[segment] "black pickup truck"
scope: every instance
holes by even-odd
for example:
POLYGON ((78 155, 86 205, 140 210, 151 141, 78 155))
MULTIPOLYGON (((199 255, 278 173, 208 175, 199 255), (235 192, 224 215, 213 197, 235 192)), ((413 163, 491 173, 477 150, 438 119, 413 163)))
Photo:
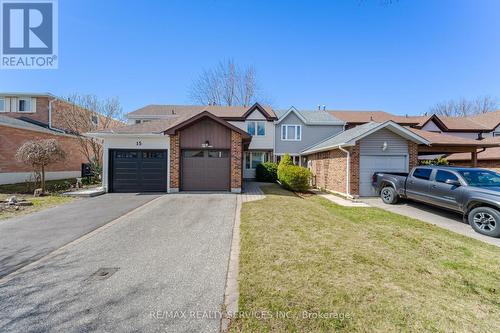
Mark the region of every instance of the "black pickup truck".
POLYGON ((455 211, 460 212, 476 232, 495 237, 500 237, 500 174, 489 170, 474 168, 458 168, 435 166, 420 166, 412 169, 409 174, 403 173, 378 172, 373 175, 372 184, 385 204, 395 204, 400 198, 413 200, 455 211))

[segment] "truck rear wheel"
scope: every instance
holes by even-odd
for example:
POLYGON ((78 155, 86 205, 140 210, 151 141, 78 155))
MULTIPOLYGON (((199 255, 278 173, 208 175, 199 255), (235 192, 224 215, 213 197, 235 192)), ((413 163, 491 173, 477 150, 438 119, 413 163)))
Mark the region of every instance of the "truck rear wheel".
POLYGON ((500 213, 495 209, 488 207, 477 207, 470 211, 468 215, 468 219, 469 223, 474 230, 479 233, 490 236, 495 237, 500 237, 500 213))
POLYGON ((393 204, 397 203, 399 198, 394 188, 390 186, 387 186, 383 188, 380 193, 380 196, 383 202, 387 204, 393 204))

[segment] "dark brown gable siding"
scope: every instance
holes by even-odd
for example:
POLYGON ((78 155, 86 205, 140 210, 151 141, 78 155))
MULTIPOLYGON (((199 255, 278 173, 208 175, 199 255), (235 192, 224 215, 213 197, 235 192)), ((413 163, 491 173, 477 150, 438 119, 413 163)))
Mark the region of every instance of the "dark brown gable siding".
POLYGON ((180 131, 180 148, 201 148, 204 143, 208 140, 211 147, 222 149, 227 149, 231 148, 231 130, 228 128, 210 119, 205 118, 190 126, 180 131))

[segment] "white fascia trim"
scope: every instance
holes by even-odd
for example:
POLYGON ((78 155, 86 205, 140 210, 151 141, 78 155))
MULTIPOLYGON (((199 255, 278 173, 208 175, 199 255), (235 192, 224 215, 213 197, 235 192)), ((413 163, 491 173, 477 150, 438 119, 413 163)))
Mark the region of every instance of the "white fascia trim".
POLYGON ((355 144, 349 143, 343 143, 341 144, 337 144, 333 146, 329 146, 316 149, 312 149, 303 151, 299 154, 304 155, 309 155, 315 153, 327 151, 336 149, 340 149, 343 150, 340 148, 355 146, 355 144))
POLYGON ((43 128, 37 129, 33 128, 29 128, 21 126, 18 126, 14 124, 4 123, 0 123, 0 126, 10 127, 13 128, 30 131, 48 134, 59 136, 63 136, 75 138, 78 136, 68 134, 62 131, 60 132, 54 129, 47 129, 43 128))
POLYGON ((295 113, 300 120, 304 123, 307 124, 307 122, 305 118, 300 114, 296 108, 292 106, 287 112, 276 121, 275 120, 275 124, 278 124, 288 116, 291 112, 295 113))
POLYGON ((399 135, 403 136, 407 136, 411 138, 410 140, 416 142, 423 144, 430 145, 430 142, 400 125, 390 120, 385 122, 360 135, 357 137, 350 140, 349 142, 355 142, 381 129, 389 127, 393 128, 399 135))

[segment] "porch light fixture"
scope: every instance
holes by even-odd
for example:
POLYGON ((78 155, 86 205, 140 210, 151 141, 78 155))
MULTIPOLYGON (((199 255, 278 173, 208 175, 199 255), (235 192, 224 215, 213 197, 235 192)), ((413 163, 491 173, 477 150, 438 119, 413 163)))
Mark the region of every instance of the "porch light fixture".
POLYGON ((388 147, 388 143, 385 141, 382 146, 382 151, 386 151, 388 147))
POLYGON ((210 147, 210 144, 208 140, 206 140, 205 143, 202 144, 202 148, 206 148, 210 147))

